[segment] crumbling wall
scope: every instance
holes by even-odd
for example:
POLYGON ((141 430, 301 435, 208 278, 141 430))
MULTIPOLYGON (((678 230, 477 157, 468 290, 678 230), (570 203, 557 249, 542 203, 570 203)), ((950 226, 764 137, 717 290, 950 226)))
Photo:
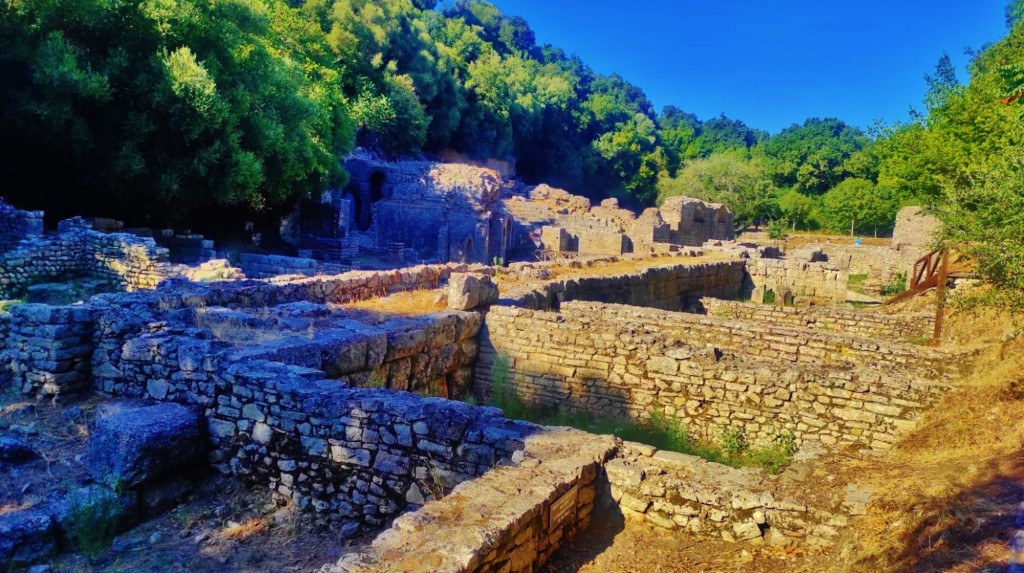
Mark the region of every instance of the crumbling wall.
POLYGON ((693 264, 689 263, 667 264, 624 275, 583 277, 542 282, 538 285, 511 290, 502 295, 504 303, 527 308, 548 310, 555 309, 564 301, 582 300, 678 310, 704 296, 735 298, 742 292, 745 274, 745 263, 741 261, 693 264))
POLYGON ((276 255, 264 255, 252 253, 241 253, 238 258, 238 264, 247 277, 255 279, 268 278, 281 275, 311 275, 316 274, 319 263, 314 259, 276 255))
POLYGON ((704 297, 700 304, 708 315, 767 324, 804 328, 891 340, 915 340, 930 336, 934 328, 934 314, 898 315, 889 315, 878 312, 862 312, 837 308, 817 307, 786 307, 771 305, 745 303, 704 297))
POLYGON ((864 444, 874 447, 889 447, 946 386, 932 365, 950 361, 950 356, 936 350, 871 342, 866 339, 633 307, 576 302, 563 304, 561 313, 492 306, 486 316, 475 380, 477 394, 488 395, 497 375, 500 382, 515 389, 521 397, 538 405, 610 418, 646 419, 656 411, 682 423, 695 435, 715 439, 723 426, 738 428, 753 440, 772 441, 783 430, 793 431, 799 441, 809 440, 829 444, 864 444))
POLYGON ((8 204, 0 196, 0 252, 10 249, 23 240, 41 236, 43 232, 43 211, 25 211, 19 210, 8 204))
POLYGON ((107 234, 94 231, 87 222, 78 217, 60 222, 57 234, 23 241, 15 248, 0 255, 0 299, 20 296, 29 285, 54 280, 64 280, 80 276, 90 276, 102 279, 123 290, 151 289, 173 272, 166 249, 157 247, 153 240, 123 233, 107 234))
POLYGON ((693 456, 627 443, 616 458, 605 466, 613 500, 628 521, 644 521, 659 528, 685 530, 692 534, 717 537, 730 541, 746 541, 777 546, 800 546, 814 548, 831 546, 839 536, 839 529, 848 523, 849 516, 862 508, 845 505, 844 499, 820 500, 807 495, 798 488, 781 488, 778 481, 757 470, 732 468, 693 456))
POLYGON ((811 262, 800 260, 757 258, 752 258, 747 261, 747 272, 749 279, 749 292, 753 302, 763 302, 765 293, 770 289, 780 298, 786 290, 795 297, 797 303, 837 304, 845 302, 849 283, 849 270, 831 262, 811 262))

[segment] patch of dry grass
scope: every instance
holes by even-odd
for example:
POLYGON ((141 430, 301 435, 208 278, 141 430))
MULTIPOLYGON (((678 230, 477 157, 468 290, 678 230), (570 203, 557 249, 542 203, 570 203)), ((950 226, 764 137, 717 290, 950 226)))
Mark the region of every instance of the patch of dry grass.
POLYGON ((221 532, 221 536, 226 539, 242 541, 246 540, 253 536, 265 532, 269 527, 269 520, 265 518, 253 518, 242 523, 230 525, 221 532))
POLYGON ((447 308, 445 302, 439 299, 439 294, 444 292, 438 289, 422 289, 410 291, 400 292, 384 297, 349 303, 340 306, 344 308, 404 316, 419 316, 441 311, 447 308))
POLYGON ((853 530, 846 571, 930 571, 959 572, 992 570, 1006 566, 1009 553, 1007 542, 1014 529, 1017 506, 1024 494, 1024 423, 1024 339, 1004 339, 1004 333, 1014 330, 1010 317, 989 314, 985 316, 954 316, 948 319, 950 340, 970 341, 970 346, 983 349, 970 374, 958 382, 957 387, 924 415, 920 424, 892 452, 877 460, 849 461, 845 472, 858 474, 857 483, 875 488, 878 494, 867 516, 857 522, 853 530))

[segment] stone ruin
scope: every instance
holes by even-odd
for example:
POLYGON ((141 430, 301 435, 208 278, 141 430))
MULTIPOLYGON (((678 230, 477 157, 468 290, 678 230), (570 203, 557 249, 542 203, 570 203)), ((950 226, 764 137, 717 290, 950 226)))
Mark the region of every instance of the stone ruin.
MULTIPOLYGON (((111 499, 131 509, 125 528, 172 505, 212 471, 270 490, 299 508, 343 518, 342 536, 377 535, 372 545, 322 566, 322 573, 410 572, 522 572, 535 570, 599 516, 614 512, 634 521, 734 542, 826 548, 836 542, 843 528, 864 511, 865 496, 842 483, 823 497, 798 487, 823 452, 839 448, 889 449, 953 383, 969 357, 912 343, 932 329, 932 317, 873 313, 842 307, 849 268, 716 240, 708 235, 732 229, 726 210, 681 198, 637 217, 609 202, 593 209, 585 199, 545 187, 534 188, 529 198, 509 193, 496 178, 487 195, 472 195, 492 212, 470 206, 471 185, 450 174, 447 196, 460 195, 468 208, 447 227, 485 234, 495 213, 521 231, 474 235, 473 258, 510 252, 520 240, 602 220, 644 253, 513 264, 503 269, 466 262, 424 265, 393 270, 323 274, 315 262, 253 258, 262 279, 197 282, 175 272, 153 242, 69 224, 56 236, 24 236, 37 216, 14 213, 0 227, 20 237, 0 261, 42 259, 45 272, 114 273, 127 292, 100 294, 74 305, 17 304, 0 316, 0 385, 35 399, 67 404, 86 396, 102 396, 84 463, 97 483, 87 486, 89 499, 111 499), (606 419, 650 420, 655 414, 683 425, 693 436, 713 440, 725 426, 754 443, 769 443, 786 431, 800 449, 789 468, 779 477, 567 428, 550 428, 508 418, 488 404, 499 381, 528 404, 606 419), (429 290, 438 306, 416 313, 387 311, 391 296, 429 290), (796 306, 749 300, 770 291, 791 293, 796 306), (659 250, 658 246, 709 239, 703 248, 659 250), (714 250, 713 261, 689 259, 714 250), (611 264, 634 269, 606 272, 611 264)), ((68 499, 66 495, 0 515, 0 564, 18 566, 36 564, 66 546, 68 499)), ((353 232, 370 244, 405 216, 407 248, 452 247, 418 232, 408 193, 437 166, 419 165, 385 173, 378 201, 358 206, 367 228, 353 232)), ((337 203, 350 214, 366 179, 354 171, 353 183, 337 203)), ((0 462, 16 463, 14 438, 0 435, 0 462)), ((23 264, 0 268, 0 281, 12 277, 23 264)), ((594 245, 582 226, 577 240, 594 245)))
POLYGON ((828 242, 817 242, 803 246, 787 254, 788 258, 827 261, 843 267, 851 274, 868 277, 863 286, 869 294, 877 295, 900 274, 910 275, 917 260, 935 247, 940 227, 939 221, 919 207, 903 207, 897 214, 893 236, 887 245, 851 245, 828 242))
POLYGON ((680 246, 698 246, 709 240, 733 238, 733 216, 726 207, 683 197, 670 198, 661 209, 648 209, 638 217, 611 198, 592 208, 588 199, 543 185, 530 189, 487 168, 461 164, 410 161, 390 163, 357 154, 344 162, 351 179, 345 188, 331 192, 324 203, 304 203, 297 218, 299 230, 291 232, 293 243, 323 258, 350 260, 363 252, 396 262, 409 261, 472 262, 484 263, 532 259, 536 251, 590 255, 618 255, 630 253, 668 252, 680 246))

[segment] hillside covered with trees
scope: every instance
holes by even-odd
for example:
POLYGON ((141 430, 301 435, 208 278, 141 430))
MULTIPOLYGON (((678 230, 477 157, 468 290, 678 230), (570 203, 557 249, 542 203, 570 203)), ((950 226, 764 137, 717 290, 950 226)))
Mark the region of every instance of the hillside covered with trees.
POLYGON ((1000 219, 1021 207, 1020 186, 1024 37, 1019 0, 1007 7, 1008 37, 974 55, 969 86, 961 86, 947 56, 926 79, 924 107, 902 124, 878 127, 869 133, 834 118, 812 118, 772 135, 725 116, 701 119, 671 105, 658 112, 640 88, 615 75, 602 75, 556 46, 539 45, 528 23, 483 0, 463 0, 439 6, 432 0, 10 0, 0 5, 0 126, 7 150, 0 158, 4 192, 13 201, 60 215, 111 214, 142 224, 183 223, 199 227, 228 213, 277 215, 299 198, 345 182, 338 158, 359 145, 393 158, 432 156, 451 149, 470 157, 515 160, 518 174, 529 183, 545 182, 594 198, 613 196, 632 206, 643 208, 678 193, 723 202, 735 210, 738 224, 775 221, 777 225, 859 233, 885 232, 902 204, 936 206, 950 224, 951 238, 1011 240, 984 234, 1021 224, 1000 219))

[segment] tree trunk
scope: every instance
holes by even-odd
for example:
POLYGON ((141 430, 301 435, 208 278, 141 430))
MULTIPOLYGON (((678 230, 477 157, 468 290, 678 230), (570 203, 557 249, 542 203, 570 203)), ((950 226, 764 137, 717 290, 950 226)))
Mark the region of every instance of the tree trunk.
POLYGON ((850 234, 851 237, 854 236, 855 230, 855 219, 852 219, 851 221, 850 234))

